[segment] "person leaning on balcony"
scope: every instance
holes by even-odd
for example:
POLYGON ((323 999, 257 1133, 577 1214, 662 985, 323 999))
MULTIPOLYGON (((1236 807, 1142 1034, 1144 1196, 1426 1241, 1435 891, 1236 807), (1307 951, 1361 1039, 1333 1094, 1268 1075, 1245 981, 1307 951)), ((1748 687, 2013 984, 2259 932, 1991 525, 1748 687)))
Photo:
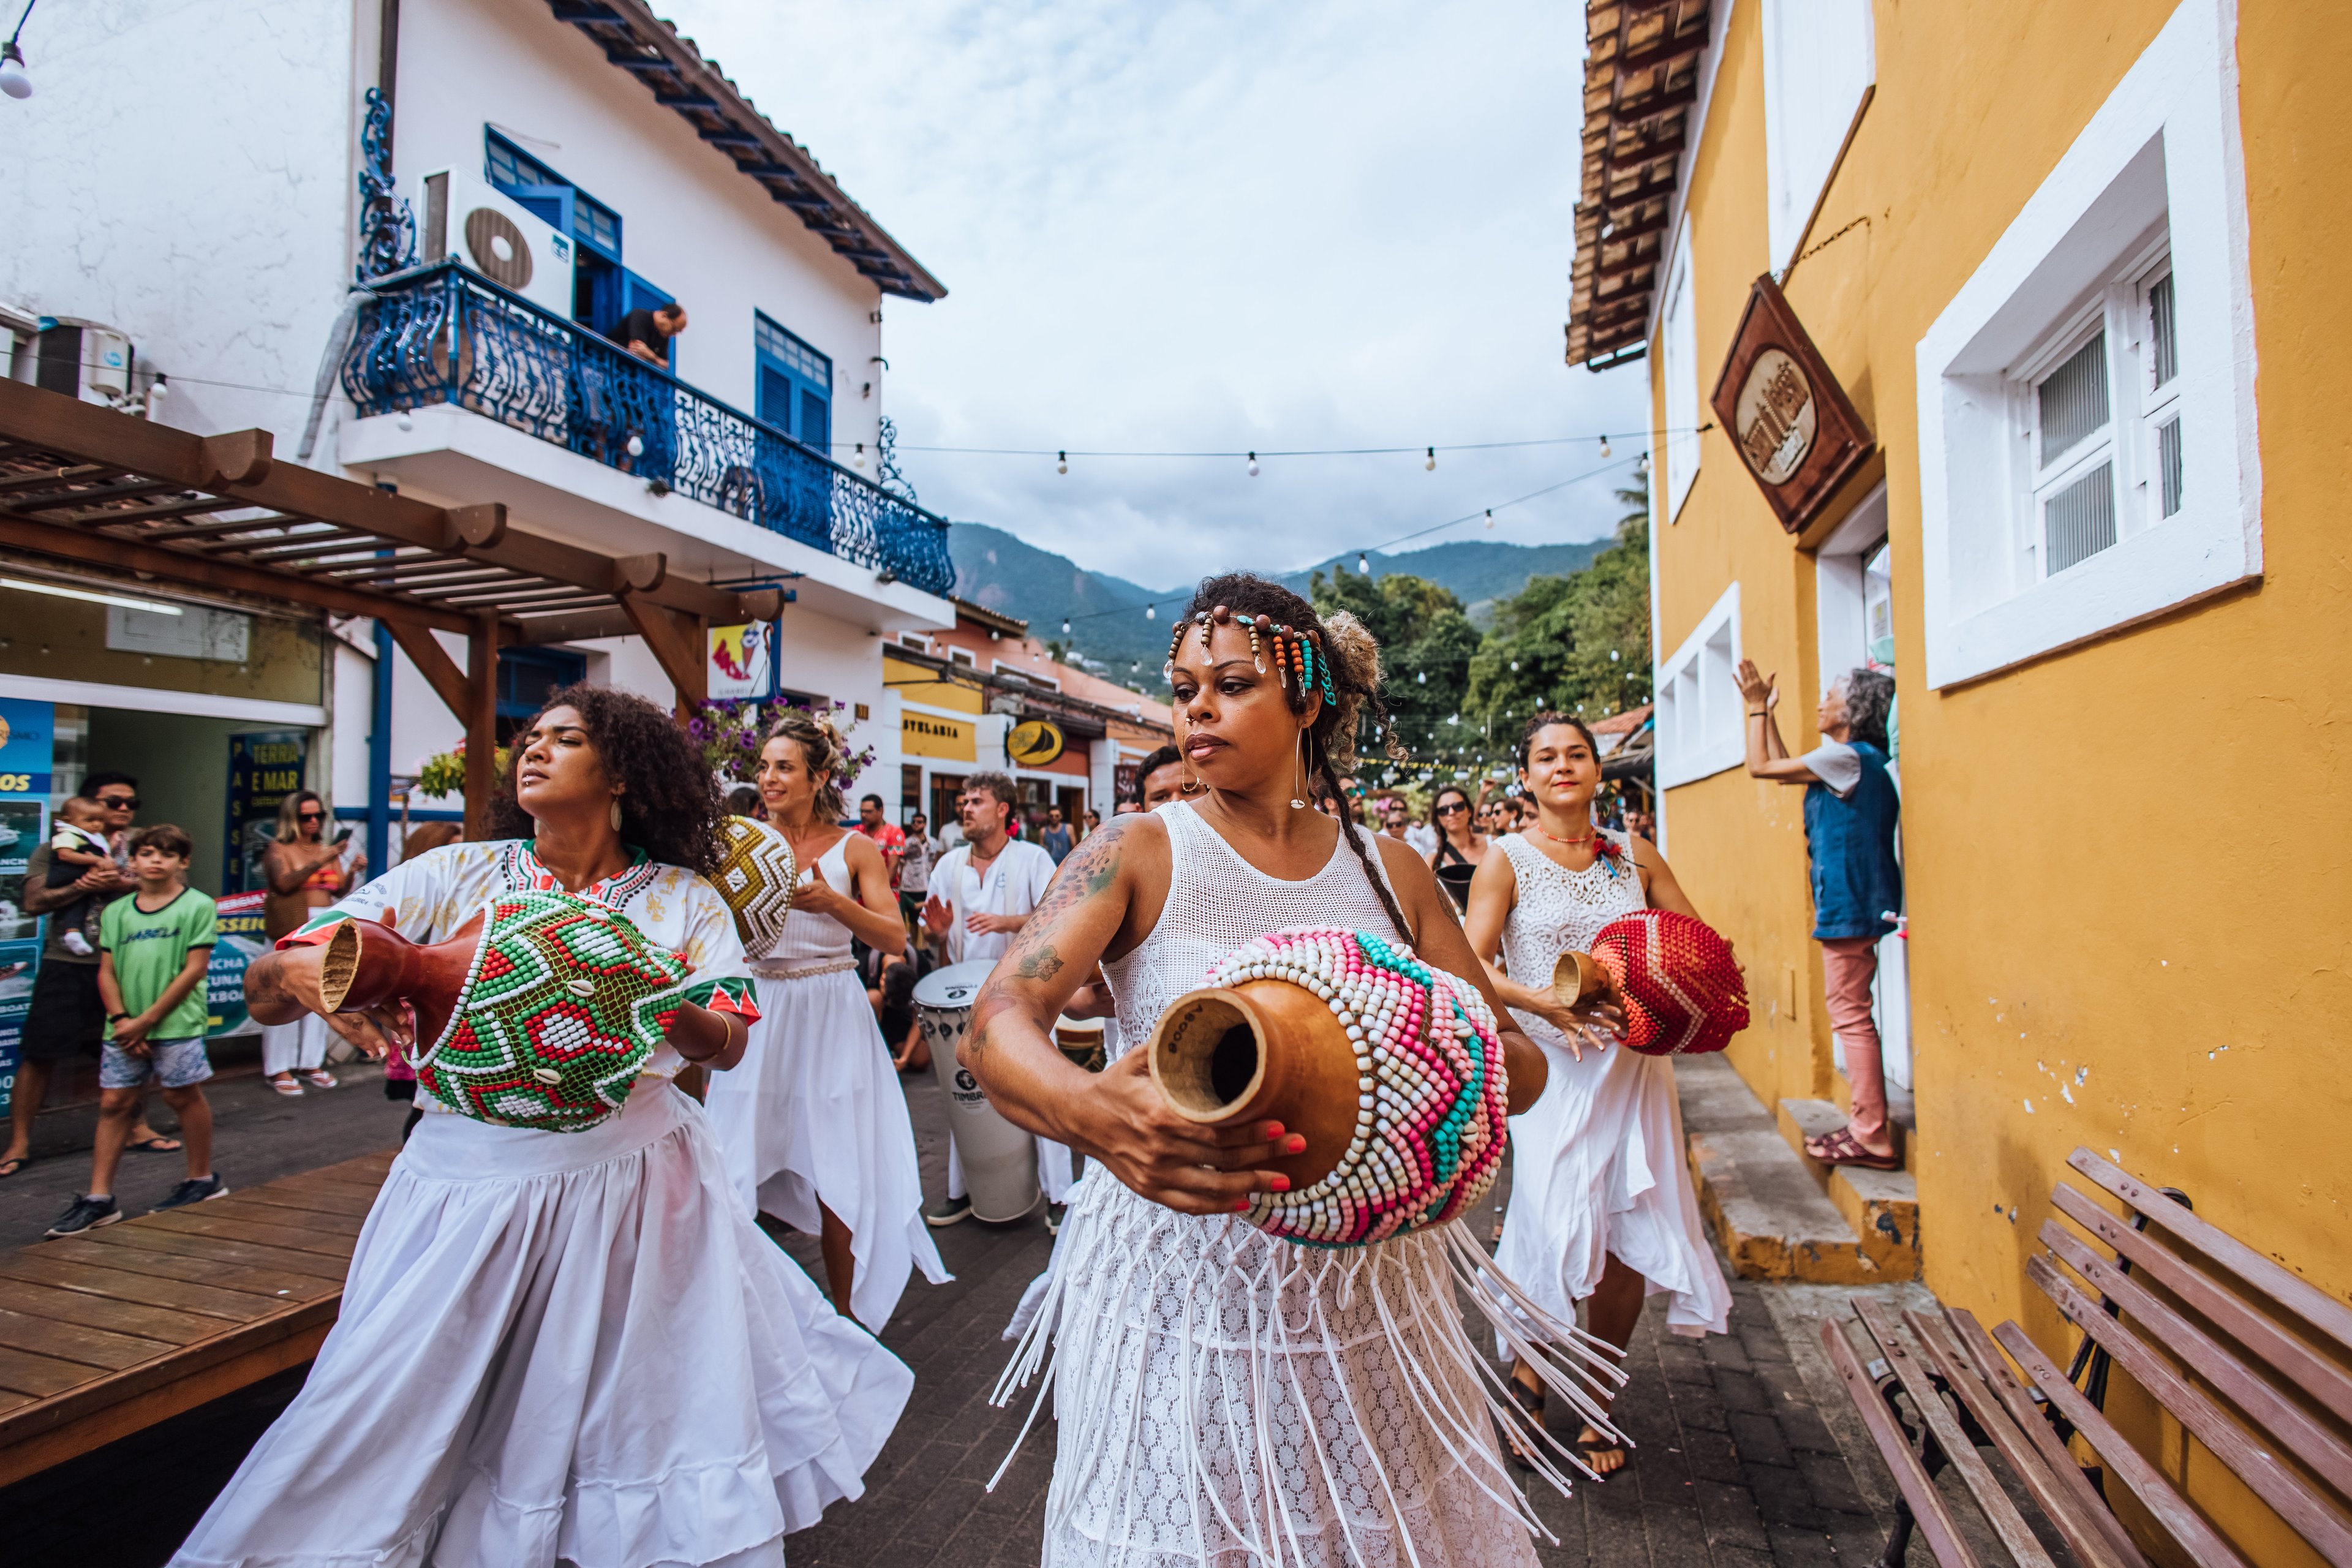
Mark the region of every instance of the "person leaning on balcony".
POLYGON ((1895 682, 1882 672, 1858 668, 1834 679, 1816 710, 1822 744, 1801 757, 1789 756, 1776 724, 1777 677, 1760 675, 1752 660, 1742 659, 1736 677, 1744 700, 1747 766, 1752 775, 1807 788, 1803 807, 1815 919, 1812 935, 1822 947, 1827 1004, 1833 1029, 1844 1045, 1852 1106, 1848 1126, 1805 1142, 1806 1153, 1826 1163, 1895 1170, 1901 1163, 1888 1127, 1880 1039, 1871 1013, 1878 941, 1894 929, 1903 893, 1895 842, 1900 801, 1888 768, 1887 725, 1895 682))
POLYGON ((683 332, 688 327, 688 312, 682 305, 673 300, 652 310, 638 309, 625 314, 613 337, 630 353, 650 363, 666 367, 669 364, 669 340, 683 332))

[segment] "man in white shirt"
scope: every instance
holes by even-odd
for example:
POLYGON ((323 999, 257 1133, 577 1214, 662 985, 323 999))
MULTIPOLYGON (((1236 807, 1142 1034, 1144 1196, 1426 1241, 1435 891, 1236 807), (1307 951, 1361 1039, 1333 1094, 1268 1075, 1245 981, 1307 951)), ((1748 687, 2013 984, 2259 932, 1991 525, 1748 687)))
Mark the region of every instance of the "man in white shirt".
MULTIPOLYGON (((1038 845, 1012 838, 1008 830, 1018 791, 1009 776, 984 771, 970 776, 957 806, 964 840, 932 866, 922 917, 926 930, 951 964, 1000 958, 1043 897, 1056 868, 1047 852, 1038 845)), ((1039 1180, 1048 1204, 1048 1227, 1057 1232, 1065 1198, 1074 1180, 1072 1154, 1066 1145, 1036 1139, 1039 1180)), ((957 1224, 971 1212, 961 1160, 950 1131, 946 1199, 925 1206, 924 1218, 935 1228, 957 1224)))

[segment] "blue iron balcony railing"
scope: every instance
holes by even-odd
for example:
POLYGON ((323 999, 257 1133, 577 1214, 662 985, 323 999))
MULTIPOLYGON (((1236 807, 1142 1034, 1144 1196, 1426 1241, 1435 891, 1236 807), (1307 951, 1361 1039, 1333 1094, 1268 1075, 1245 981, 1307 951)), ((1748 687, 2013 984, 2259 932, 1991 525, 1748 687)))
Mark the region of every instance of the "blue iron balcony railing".
POLYGON ((856 475, 772 427, 717 401, 583 327, 548 312, 450 259, 373 283, 342 370, 343 384, 363 417, 451 403, 809 545, 884 573, 925 592, 945 595, 955 583, 946 521, 856 475))

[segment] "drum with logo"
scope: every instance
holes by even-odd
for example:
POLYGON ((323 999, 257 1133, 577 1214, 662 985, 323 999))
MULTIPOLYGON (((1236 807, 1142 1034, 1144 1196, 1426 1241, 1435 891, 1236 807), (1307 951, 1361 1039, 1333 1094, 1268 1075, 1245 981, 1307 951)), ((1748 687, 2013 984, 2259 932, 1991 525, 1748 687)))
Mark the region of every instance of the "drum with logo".
POLYGON ((1041 1198, 1034 1136, 1003 1118, 988 1101, 977 1080, 956 1061, 956 1049, 970 1026, 972 1002, 994 962, 979 960, 938 969, 917 984, 913 997, 921 1028, 931 1050, 933 1065, 950 1108, 950 1124, 974 1217, 997 1224, 1015 1220, 1028 1214, 1041 1198))
POLYGON ((1101 1072, 1107 1065, 1105 1018, 1080 1018, 1066 1016, 1058 1016, 1054 1028, 1054 1037, 1056 1046, 1066 1057, 1088 1072, 1101 1072))

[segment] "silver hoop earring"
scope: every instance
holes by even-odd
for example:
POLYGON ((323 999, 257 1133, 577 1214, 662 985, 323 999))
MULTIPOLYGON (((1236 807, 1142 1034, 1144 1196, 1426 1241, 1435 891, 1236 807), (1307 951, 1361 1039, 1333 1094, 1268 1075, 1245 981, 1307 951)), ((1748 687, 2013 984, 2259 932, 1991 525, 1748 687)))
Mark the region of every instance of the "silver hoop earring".
POLYGON ((620 797, 616 795, 611 798, 609 813, 610 825, 614 832, 618 833, 622 829, 623 814, 620 797))
POLYGON ((1305 758, 1307 748, 1307 732, 1303 728, 1300 733, 1299 757, 1295 772, 1294 795, 1289 804, 1294 811, 1307 808, 1307 802, 1301 797, 1305 793, 1305 758))

